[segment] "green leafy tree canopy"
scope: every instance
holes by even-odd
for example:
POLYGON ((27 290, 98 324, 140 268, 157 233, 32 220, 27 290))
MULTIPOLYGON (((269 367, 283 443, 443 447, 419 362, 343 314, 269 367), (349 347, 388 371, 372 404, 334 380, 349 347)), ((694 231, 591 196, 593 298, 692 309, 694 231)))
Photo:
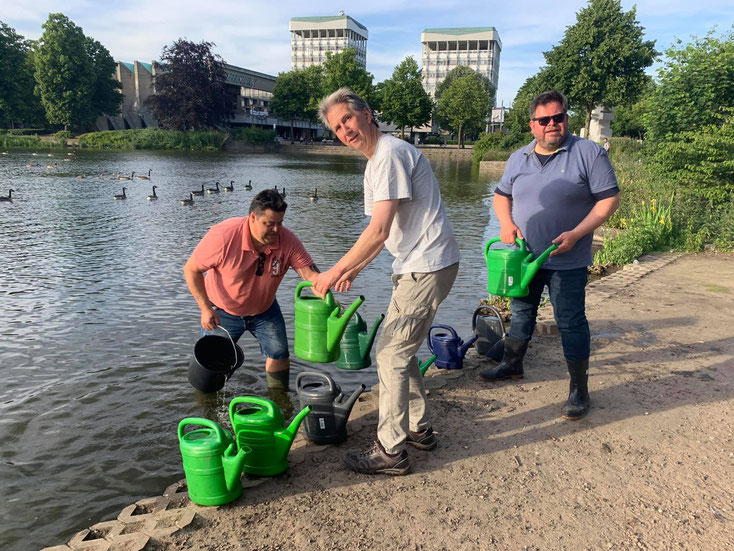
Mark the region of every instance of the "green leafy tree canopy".
MULTIPOLYGON (((438 83, 435 93, 435 100, 438 107, 444 93, 452 86, 455 81, 465 77, 470 77, 481 89, 482 93, 476 97, 480 103, 475 111, 488 114, 468 119, 462 125, 462 134, 477 134, 486 128, 486 123, 494 103, 495 89, 488 77, 481 75, 469 67, 459 65, 450 71, 442 81, 438 83)), ((436 108, 436 117, 441 128, 457 132, 459 128, 444 115, 449 112, 436 108)))
POLYGON ((622 11, 620 0, 589 0, 588 5, 578 13, 576 23, 567 28, 564 36, 559 45, 544 53, 552 85, 564 93, 574 107, 585 110, 587 133, 591 119, 591 112, 599 103, 610 107, 635 103, 645 86, 644 69, 652 64, 658 54, 654 48, 654 41, 644 41, 642 28, 637 20, 635 7, 626 13, 622 11))
POLYGON ((365 99, 373 110, 379 110, 379 104, 373 83, 373 75, 365 70, 357 61, 355 48, 350 47, 338 53, 326 52, 326 59, 322 66, 323 73, 322 96, 329 95, 341 87, 346 86, 365 99))
POLYGON ((293 70, 288 72, 280 73, 276 80, 272 97, 270 101, 270 107, 277 117, 291 122, 291 140, 294 134, 293 124, 295 119, 315 120, 316 112, 313 108, 313 91, 311 87, 312 82, 306 70, 293 70))
POLYGON ((221 57, 212 53, 213 43, 204 41, 198 44, 184 39, 178 39, 169 46, 164 46, 161 57, 162 71, 154 77, 155 93, 146 99, 146 103, 163 127, 176 130, 193 130, 213 128, 227 123, 233 113, 233 107, 226 93, 224 62, 221 57))
POLYGON ((33 93, 35 83, 33 75, 34 69, 34 58, 31 50, 32 42, 27 41, 12 28, 0 21, 0 125, 7 126, 13 126, 17 123, 40 123, 44 120, 43 113, 39 100, 33 93))
POLYGON ((466 74, 457 78, 453 78, 448 86, 442 89, 441 94, 437 101, 436 108, 436 113, 439 119, 449 129, 458 134, 459 147, 464 148, 463 140, 466 127, 480 127, 485 125, 490 113, 492 104, 492 96, 488 94, 484 83, 480 75, 472 70, 471 74, 466 74))
POLYGON ((394 124, 401 129, 401 137, 404 137, 404 128, 420 126, 430 121, 433 104, 430 97, 424 89, 422 83, 421 72, 415 59, 410 56, 396 66, 391 78, 383 82, 380 88, 381 96, 381 110, 379 119, 389 124, 394 124))

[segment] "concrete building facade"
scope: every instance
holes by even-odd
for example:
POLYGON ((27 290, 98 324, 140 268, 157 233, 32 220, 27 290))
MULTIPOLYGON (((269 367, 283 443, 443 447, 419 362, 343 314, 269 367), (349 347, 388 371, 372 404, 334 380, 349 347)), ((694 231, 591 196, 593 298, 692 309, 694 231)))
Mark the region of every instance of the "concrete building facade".
MULTIPOLYGON (((270 102, 277 77, 233 65, 224 64, 226 92, 233 109, 233 116, 228 123, 232 126, 256 126, 262 128, 275 130, 278 135, 285 137, 290 132, 291 122, 278 119, 270 110, 270 102)), ((122 85, 123 101, 120 115, 99 117, 96 125, 99 130, 113 130, 136 129, 160 126, 144 103, 145 99, 155 93, 155 75, 162 70, 160 65, 155 62, 148 64, 136 61, 132 63, 118 62, 115 77, 122 85)), ((323 125, 298 120, 293 123, 296 138, 314 138, 323 134, 323 125)))
POLYGON ((424 89, 433 97, 437 86, 454 67, 461 65, 469 67, 489 78, 496 91, 498 84, 499 68, 502 45, 498 31, 493 27, 467 27, 465 28, 443 28, 425 29, 421 35, 422 51, 422 72, 424 89))
POLYGON ((341 12, 336 16, 312 17, 295 17, 290 20, 289 26, 291 37, 291 68, 302 70, 313 65, 321 65, 326 59, 326 52, 340 53, 350 46, 356 49, 358 63, 366 69, 366 60, 368 33, 367 28, 351 17, 341 12))

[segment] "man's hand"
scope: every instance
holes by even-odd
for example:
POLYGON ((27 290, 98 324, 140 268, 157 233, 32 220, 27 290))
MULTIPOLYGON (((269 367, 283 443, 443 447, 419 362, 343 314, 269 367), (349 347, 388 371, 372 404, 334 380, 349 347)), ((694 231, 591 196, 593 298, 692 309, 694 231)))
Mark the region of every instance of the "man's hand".
POLYGON ((551 252, 549 256, 553 256, 565 253, 571 250, 579 238, 573 231, 567 231, 562 233, 551 242, 557 244, 558 248, 551 252))
POLYGON ((342 282, 342 274, 333 267, 329 270, 319 274, 313 279, 313 289, 316 295, 324 298, 326 293, 339 282, 342 282))
POLYGON ((501 225, 500 238, 503 243, 510 244, 515 244, 517 238, 524 239, 520 228, 513 223, 501 225))
POLYGON ((220 324, 220 320, 216 310, 212 309, 206 309, 202 310, 201 317, 201 325, 205 330, 210 331, 216 329, 220 324))

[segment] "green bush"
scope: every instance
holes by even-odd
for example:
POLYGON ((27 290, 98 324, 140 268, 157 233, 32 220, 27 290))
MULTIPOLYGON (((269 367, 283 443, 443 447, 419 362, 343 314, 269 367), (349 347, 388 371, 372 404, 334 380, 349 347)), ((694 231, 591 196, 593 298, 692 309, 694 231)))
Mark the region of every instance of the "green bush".
POLYGON ((491 159, 486 157, 486 152, 491 151, 512 152, 522 146, 530 142, 533 138, 530 133, 522 133, 518 134, 499 132, 483 133, 474 144, 473 149, 473 162, 477 163, 483 160, 506 160, 509 156, 504 159, 491 159))
POLYGON ((485 153, 481 160, 486 161, 507 161, 512 153, 512 151, 498 151, 490 150, 485 153))
POLYGON ((20 136, 2 133, 4 134, 0 134, 0 146, 12 148, 14 147, 23 148, 37 148, 42 146, 41 139, 37 136, 20 136))
POLYGON ((144 129, 96 132, 79 135, 79 146, 83 148, 104 149, 160 149, 183 150, 216 150, 220 149, 227 135, 219 131, 181 131, 148 128, 144 129))
POLYGON ((429 135, 424 139, 423 144, 428 145, 444 145, 445 143, 445 139, 440 136, 429 135))
POLYGON ((270 145, 274 143, 276 134, 274 130, 264 129, 257 127, 242 127, 234 130, 233 135, 236 139, 241 141, 246 144, 253 145, 270 145))
POLYGON ((59 140, 63 140, 64 141, 73 137, 72 133, 70 131, 66 130, 61 130, 55 133, 55 137, 59 140))

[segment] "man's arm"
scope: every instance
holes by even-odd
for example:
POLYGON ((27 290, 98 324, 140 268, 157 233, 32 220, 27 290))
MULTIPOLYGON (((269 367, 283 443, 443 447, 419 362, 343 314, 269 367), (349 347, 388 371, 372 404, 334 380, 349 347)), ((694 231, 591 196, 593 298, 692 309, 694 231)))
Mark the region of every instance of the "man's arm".
POLYGON ((499 194, 495 192, 493 203, 493 208, 501 225, 500 234, 500 238, 503 243, 511 244, 515 243, 516 238, 524 239, 520 227, 516 226, 512 218, 512 198, 499 194))
POLYGON ((337 290, 347 290, 352 279, 372 260, 378 255, 388 237, 397 208, 399 200, 395 199, 375 202, 370 222, 350 250, 328 271, 318 275, 314 282, 314 292, 323 297, 327 291, 338 283, 340 288, 337 290))
POLYGON ((564 253, 570 250, 580 238, 592 232, 601 225, 616 211, 619 206, 620 201, 619 194, 597 201, 589 213, 576 227, 569 231, 562 233, 551 242, 559 245, 558 249, 554 250, 550 255, 551 256, 564 253))
POLYGON ((305 281, 311 281, 313 282, 320 272, 315 264, 306 267, 300 268, 294 268, 298 275, 305 281))
POLYGON ((220 323, 217 312, 214 310, 206 292, 204 280, 204 271, 200 270, 194 261, 192 256, 187 262, 184 267, 184 273, 187 285, 192 295, 195 299, 201 311, 201 325, 206 330, 214 330, 220 323))

